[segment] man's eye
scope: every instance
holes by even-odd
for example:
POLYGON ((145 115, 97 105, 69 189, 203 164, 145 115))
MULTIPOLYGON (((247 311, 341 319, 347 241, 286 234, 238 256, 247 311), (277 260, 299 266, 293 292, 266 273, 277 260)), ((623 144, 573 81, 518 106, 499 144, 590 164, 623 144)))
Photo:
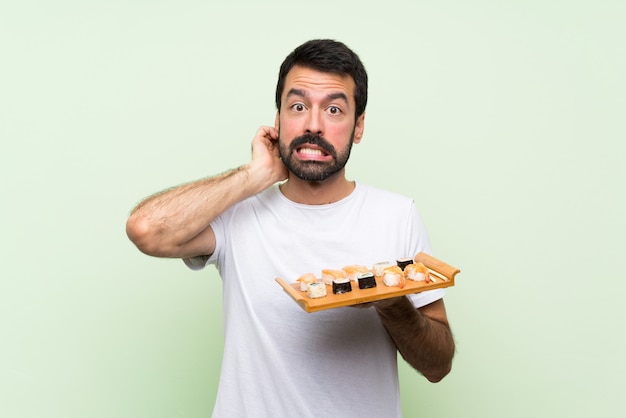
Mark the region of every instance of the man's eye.
POLYGON ((305 108, 303 104, 297 103, 293 105, 292 104, 292 109, 298 112, 301 112, 305 110, 305 108))
POLYGON ((328 109, 328 112, 333 115, 337 115, 341 114, 341 109, 338 107, 334 106, 330 106, 328 109))

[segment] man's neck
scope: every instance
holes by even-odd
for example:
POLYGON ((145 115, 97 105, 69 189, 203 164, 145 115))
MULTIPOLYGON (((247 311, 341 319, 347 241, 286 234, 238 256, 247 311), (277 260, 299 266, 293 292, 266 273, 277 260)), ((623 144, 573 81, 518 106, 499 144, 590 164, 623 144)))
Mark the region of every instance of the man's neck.
POLYGON ((290 174, 288 181, 281 185, 280 189, 284 196, 297 203, 312 205, 318 205, 334 203, 346 197, 351 194, 355 187, 355 181, 348 181, 345 177, 345 173, 342 169, 342 171, 323 181, 308 181, 302 180, 290 174))

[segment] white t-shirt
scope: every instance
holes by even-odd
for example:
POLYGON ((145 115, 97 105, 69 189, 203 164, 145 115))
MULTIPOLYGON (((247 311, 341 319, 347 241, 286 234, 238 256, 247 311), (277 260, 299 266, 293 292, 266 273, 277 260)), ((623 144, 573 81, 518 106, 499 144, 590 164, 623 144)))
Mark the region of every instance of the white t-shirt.
MULTIPOLYGON (((355 190, 343 200, 327 205, 306 205, 295 203, 284 197, 276 185, 233 206, 212 223, 216 238, 216 251, 207 261, 200 258, 184 260, 191 269, 198 269, 215 263, 223 280, 224 353, 218 393, 213 415, 220 418, 255 417, 287 418, 298 417, 378 417, 401 417, 396 349, 373 308, 361 309, 346 307, 311 313, 304 312, 275 281, 276 276, 293 283, 302 273, 312 272, 319 277, 323 268, 339 269, 348 264, 372 265, 381 261, 394 261, 401 257, 412 257, 419 251, 430 253, 429 239, 413 201, 406 197, 358 183, 355 190)), ((443 297, 443 289, 410 296, 416 307, 423 306, 443 297)))

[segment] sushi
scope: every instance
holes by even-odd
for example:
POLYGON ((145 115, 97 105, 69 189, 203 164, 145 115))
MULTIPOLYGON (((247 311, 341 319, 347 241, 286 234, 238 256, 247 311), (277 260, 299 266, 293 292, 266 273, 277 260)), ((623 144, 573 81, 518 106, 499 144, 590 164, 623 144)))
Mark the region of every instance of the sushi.
POLYGON ((383 275, 383 270, 388 267, 392 266, 393 264, 387 261, 383 261, 385 262, 380 262, 373 265, 373 269, 372 270, 375 276, 379 277, 383 275))
POLYGON ((296 280, 296 281, 300 283, 300 290, 304 292, 308 290, 308 284, 312 283, 317 281, 317 280, 316 276, 312 273, 306 273, 302 275, 296 280))
POLYGON ((335 279, 332 283, 332 287, 333 293, 337 294, 341 294, 349 292, 353 291, 352 290, 351 283, 350 279, 346 278, 341 278, 339 279, 335 279))
POLYGON ((333 281, 332 280, 345 278, 345 275, 344 271, 340 270, 327 269, 323 269, 322 272, 321 277, 323 282, 328 285, 332 285, 333 281))
POLYGON ((358 274, 357 278, 359 289, 366 289, 373 288, 377 286, 374 274, 370 272, 364 272, 366 273, 362 273, 358 274))
POLYGON ((396 260, 396 264, 404 271, 405 267, 408 265, 413 263, 413 260, 410 258, 401 258, 396 260))
POLYGON ((409 264, 404 270, 405 275, 407 279, 415 281, 420 281, 431 282, 430 273, 428 269, 427 269, 425 265, 419 262, 414 262, 416 263, 409 264))
POLYGON ((369 271, 367 267, 362 265, 354 264, 356 265, 349 265, 342 268, 342 270, 344 273, 346 278, 348 278, 353 281, 357 282, 357 276, 362 273, 365 273, 369 271))
POLYGON ((325 283, 320 282, 312 282, 314 283, 309 283, 307 286, 307 294, 309 298, 319 298, 327 296, 327 292, 325 283))
POLYGON ((403 288, 406 282, 404 273, 401 268, 396 265, 392 265, 384 269, 382 275, 384 284, 387 286, 398 286, 401 288, 403 288))

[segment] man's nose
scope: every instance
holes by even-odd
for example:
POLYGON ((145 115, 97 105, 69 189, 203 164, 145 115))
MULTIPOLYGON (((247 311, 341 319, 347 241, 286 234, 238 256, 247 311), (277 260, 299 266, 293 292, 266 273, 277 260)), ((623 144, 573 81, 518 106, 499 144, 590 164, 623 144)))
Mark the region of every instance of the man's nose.
POLYGON ((322 135, 322 118, 319 112, 314 110, 314 111, 309 112, 309 116, 307 119, 307 123, 305 129, 306 133, 317 135, 322 135))

